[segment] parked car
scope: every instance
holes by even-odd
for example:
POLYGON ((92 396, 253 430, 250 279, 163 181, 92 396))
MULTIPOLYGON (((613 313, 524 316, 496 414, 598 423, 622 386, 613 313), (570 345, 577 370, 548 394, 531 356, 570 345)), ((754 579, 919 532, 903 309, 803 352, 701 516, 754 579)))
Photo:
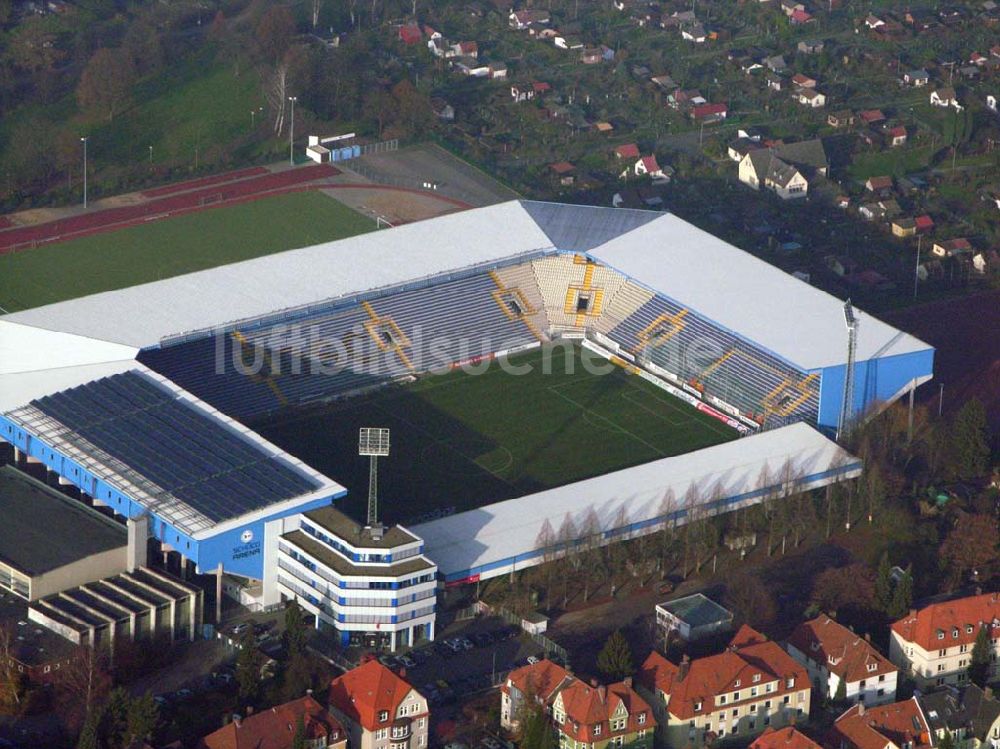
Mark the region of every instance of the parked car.
POLYGON ((410 657, 406 655, 400 655, 397 659, 406 669, 411 669, 417 666, 417 663, 410 657))
POLYGON ((242 635, 251 628, 251 624, 247 622, 243 622, 236 625, 232 628, 232 633, 237 637, 242 635))

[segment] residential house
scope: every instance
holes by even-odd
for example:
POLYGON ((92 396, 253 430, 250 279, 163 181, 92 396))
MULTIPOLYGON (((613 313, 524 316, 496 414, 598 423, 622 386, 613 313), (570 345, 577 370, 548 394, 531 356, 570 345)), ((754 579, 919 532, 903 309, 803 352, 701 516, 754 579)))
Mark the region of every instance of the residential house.
POLYGON ((903 82, 907 85, 915 87, 922 87, 928 85, 930 77, 926 70, 919 69, 906 72, 903 76, 903 82))
POLYGON ((992 94, 988 94, 985 99, 986 107, 993 112, 996 113, 998 112, 998 104, 997 97, 992 94))
POLYGON ((775 55, 764 59, 763 62, 764 66, 774 73, 784 73, 787 69, 787 63, 782 55, 775 55))
POLYGON ((635 143, 626 144, 620 145, 614 148, 614 155, 619 159, 626 159, 631 160, 639 158, 640 153, 638 147, 635 143))
POLYGON ((991 250, 987 252, 979 252, 975 253, 972 259, 972 265, 974 270, 981 275, 1000 273, 1000 254, 995 250, 991 250))
POLYGON ((521 715, 527 700, 533 700, 548 711, 560 691, 574 682, 575 678, 566 669, 547 659, 512 670, 501 687, 501 704, 500 721, 501 727, 510 732, 516 731, 520 725, 521 715))
POLYGON ((292 749, 299 737, 300 729, 306 746, 312 749, 346 749, 347 733, 338 720, 310 695, 242 717, 234 716, 231 722, 200 739, 196 747, 202 749, 292 749))
POLYGON ((508 69, 506 63, 500 63, 492 62, 488 64, 488 71, 489 69, 488 77, 493 80, 505 80, 507 77, 508 69))
POLYGON ((633 165, 633 174, 638 177, 645 176, 649 176, 655 181, 668 181, 673 170, 668 167, 669 175, 658 163, 655 155, 640 157, 633 165))
POLYGON ((708 38, 708 34, 701 23, 696 22, 682 25, 680 29, 682 39, 696 43, 704 43, 708 38))
POLYGON ((874 176, 867 179, 864 184, 866 191, 872 192, 882 196, 888 195, 893 190, 893 178, 890 176, 874 176))
POLYGON ((786 16, 790 17, 797 11, 806 11, 805 5, 795 0, 781 0, 780 6, 782 11, 786 16))
POLYGON ((332 680, 329 690, 329 711, 347 728, 351 749, 425 749, 428 745, 430 715, 426 698, 401 677, 374 659, 332 680))
POLYGON ((513 29, 518 30, 525 30, 535 25, 540 25, 549 23, 550 19, 549 13, 542 9, 524 9, 511 12, 508 17, 509 26, 513 29))
POLYGON ((765 75, 766 84, 769 89, 775 91, 782 91, 784 84, 784 80, 780 75, 770 72, 765 75))
MULTIPOLYGON (((981 625, 989 628, 993 656, 991 679, 1000 675, 996 662, 1000 637, 1000 598, 997 593, 986 593, 929 605, 919 610, 913 610, 906 616, 892 624, 890 634, 890 658, 899 668, 913 677, 920 690, 933 686, 964 683, 973 645, 981 625)), ((944 250, 933 254, 940 256, 951 253, 950 245, 940 245, 944 250)))
POLYGON ((692 641, 723 632, 729 631, 732 627, 733 613, 700 593, 696 593, 684 597, 656 605, 655 609, 657 625, 666 635, 675 632, 685 641, 692 641))
POLYGON ((826 98, 824 94, 812 88, 804 88, 796 90, 795 97, 799 104, 813 108, 820 108, 825 106, 826 102, 826 98))
POLYGON ((951 107, 960 112, 962 108, 958 101, 956 93, 954 88, 948 87, 943 87, 932 91, 929 97, 930 105, 945 108, 951 107))
POLYGON ((455 111, 453 106, 449 104, 446 100, 440 97, 435 97, 431 99, 431 107, 436 116, 443 121, 450 122, 454 120, 455 116, 455 111))
POLYGON ((889 128, 885 131, 886 139, 891 147, 899 147, 905 145, 908 138, 908 134, 905 126, 898 125, 889 128))
POLYGON ((801 88, 815 89, 817 84, 816 80, 801 73, 796 73, 791 79, 794 86, 801 88))
POLYGON ((759 149, 763 147, 759 141, 744 137, 740 137, 729 143, 727 147, 727 153, 730 159, 738 163, 751 151, 759 149))
MULTIPOLYGON (((792 726, 788 726, 778 729, 769 727, 756 739, 749 745, 749 749, 822 749, 818 744, 792 726)), ((809 283, 809 274, 796 271, 793 275, 806 277, 799 279, 809 283)))
POLYGON ((867 29, 879 32, 883 31, 886 25, 885 21, 878 17, 870 13, 865 19, 864 24, 867 29))
POLYGON ((827 123, 832 127, 839 128, 850 127, 854 125, 855 121, 855 115, 849 110, 838 110, 827 115, 827 123))
POLYGON ((795 10, 789 17, 789 23, 794 26, 803 25, 814 22, 814 17, 808 11, 802 10, 795 10))
POLYGON ((956 238, 947 240, 939 240, 935 242, 932 247, 932 254, 938 257, 953 257, 961 255, 971 255, 973 251, 971 243, 965 238, 956 238))
POLYGON ((824 48, 824 42, 821 40, 804 40, 797 43, 797 52, 804 54, 821 54, 824 48))
POLYGON ((560 184, 564 186, 568 186, 574 184, 575 180, 575 167, 571 162, 561 161, 549 165, 549 170, 555 174, 560 184))
POLYGON ((859 214, 868 221, 879 221, 891 219, 901 213, 901 209, 897 201, 893 199, 883 200, 865 203, 859 209, 859 214))
POLYGON ((782 160, 795 166, 809 176, 816 174, 826 176, 829 165, 827 154, 822 139, 816 138, 790 143, 779 143, 772 146, 775 152, 782 160))
POLYGON ((627 746, 631 749, 653 749, 655 722, 651 707, 633 687, 632 680, 629 676, 621 682, 606 686, 574 679, 556 693, 551 705, 551 718, 559 737, 559 746, 563 749, 584 745, 609 748, 627 746))
POLYGON ((906 238, 917 234, 916 220, 908 217, 899 217, 892 220, 890 225, 892 234, 899 238, 906 238))
POLYGON ((860 112, 858 116, 865 125, 871 126, 884 121, 886 119, 881 110, 875 109, 873 110, 867 110, 860 112))
POLYGON ((844 698, 870 706, 895 701, 898 669, 869 642, 868 638, 859 636, 824 613, 813 619, 799 624, 789 637, 785 647, 790 655, 805 666, 816 689, 828 699, 836 699, 842 682, 844 687, 844 698))
POLYGON ((824 744, 831 749, 930 749, 933 745, 929 727, 923 712, 916 698, 874 707, 859 703, 846 710, 835 722, 828 733, 824 744))
POLYGON ((669 747, 708 744, 716 738, 753 736, 771 726, 780 727, 808 717, 810 707, 810 686, 807 671, 776 644, 748 626, 742 626, 724 653, 691 660, 685 658, 677 665, 654 651, 644 662, 637 680, 640 693, 651 706, 669 747))
POLYGON ((604 61, 604 57, 600 48, 585 48, 581 54, 580 59, 581 63, 589 65, 592 64, 598 64, 604 61))
POLYGON ((915 217, 916 230, 921 233, 928 232, 934 229, 935 224, 932 218, 927 213, 919 216, 915 217))
POLYGON ((692 107, 691 111, 691 115, 695 120, 705 124, 720 122, 726 119, 728 111, 727 103, 707 103, 698 105, 692 107))
POLYGON ((414 23, 401 25, 398 30, 398 39, 407 45, 419 43, 423 37, 422 31, 418 25, 414 23))
POLYGON ((916 696, 930 728, 934 742, 939 745, 946 733, 951 735, 954 745, 963 749, 979 749, 985 745, 990 749, 1000 746, 1000 704, 989 687, 985 690, 971 683, 961 688, 951 687, 916 696))
POLYGON ((578 37, 559 34, 553 37, 553 43, 558 48, 568 50, 582 50, 584 46, 583 41, 578 37))
POLYGON ((664 75, 654 76, 650 78, 651 82, 653 83, 661 89, 665 91, 671 91, 677 88, 677 85, 669 75, 665 74, 664 75))

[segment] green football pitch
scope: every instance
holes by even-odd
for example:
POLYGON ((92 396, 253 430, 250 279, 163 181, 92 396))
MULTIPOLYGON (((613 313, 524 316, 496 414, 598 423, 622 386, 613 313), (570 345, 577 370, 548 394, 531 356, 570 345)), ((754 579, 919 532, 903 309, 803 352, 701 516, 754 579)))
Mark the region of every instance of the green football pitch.
POLYGON ((375 229, 373 221, 322 193, 310 191, 269 197, 232 206, 220 207, 74 239, 0 256, 0 308, 10 312, 95 293, 117 289, 278 252, 346 237, 375 229))
POLYGON ((407 385, 386 387, 373 393, 304 412, 288 412, 252 425, 265 437, 347 487, 350 494, 341 506, 356 518, 364 518, 368 488, 368 461, 357 455, 358 428, 366 425, 391 428, 392 454, 379 462, 380 515, 387 522, 415 522, 448 508, 461 511, 735 439, 738 433, 648 382, 588 353, 589 360, 599 361, 605 374, 587 370, 579 346, 552 346, 511 357, 510 363, 531 369, 527 374, 510 374, 494 361, 482 374, 455 370, 445 374, 429 375, 407 385), (544 360, 552 362, 547 373, 544 360))

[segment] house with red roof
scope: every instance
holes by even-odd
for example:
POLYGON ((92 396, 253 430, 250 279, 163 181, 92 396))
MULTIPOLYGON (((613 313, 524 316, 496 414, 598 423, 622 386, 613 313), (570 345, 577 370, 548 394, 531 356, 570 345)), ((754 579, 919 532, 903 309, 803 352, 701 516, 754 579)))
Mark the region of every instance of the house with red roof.
POLYGON ((398 38, 405 44, 416 44, 422 41, 423 36, 422 31, 419 25, 415 23, 401 25, 398 30, 398 38))
POLYGON ((914 219, 917 232, 927 232, 933 230, 935 226, 933 219, 927 214, 919 215, 914 219))
POLYGON ((905 126, 901 125, 897 125, 886 130, 886 137, 890 147, 897 147, 905 145, 908 138, 908 134, 905 126))
POLYGON ((334 679, 330 685, 328 701, 330 711, 347 729, 352 749, 424 749, 428 746, 429 712, 427 700, 402 677, 374 659, 334 679))
POLYGON ((894 701, 897 687, 898 668, 872 645, 869 639, 856 634, 824 613, 798 625, 786 641, 786 649, 794 659, 805 666, 814 685, 829 698, 835 699, 842 681, 844 685, 844 697, 853 702, 861 702, 870 706, 894 701))
MULTIPOLYGON (((892 624, 890 634, 890 660, 903 671, 913 677, 919 690, 934 686, 964 684, 974 642, 981 626, 989 630, 993 658, 990 681, 1000 676, 997 660, 1000 646, 1000 596, 996 593, 987 593, 929 605, 919 610, 913 610, 906 616, 892 624)), ((940 245, 950 247, 954 239, 940 245)))
POLYGON ((791 725, 778 729, 769 726, 754 742, 749 745, 749 749, 821 749, 821 746, 791 725))
POLYGON ((668 181, 673 170, 668 167, 669 173, 662 168, 658 163, 655 154, 638 158, 634 163, 630 175, 628 169, 622 174, 622 178, 647 176, 651 177, 654 181, 668 181))
POLYGON ((640 153, 638 147, 634 142, 617 146, 614 150, 615 156, 619 159, 635 159, 639 157, 640 153))
POLYGON ((517 730, 523 709, 531 700, 543 707, 551 719, 553 727, 560 735, 560 746, 579 746, 586 744, 596 748, 628 746, 635 749, 648 749, 652 747, 656 725, 652 708, 633 686, 631 678, 609 685, 581 681, 557 664, 547 659, 513 670, 501 688, 501 726, 508 731, 517 730))
POLYGON ((712 743, 716 738, 752 736, 772 727, 789 725, 809 715, 811 686, 807 670, 779 646, 745 624, 722 653, 693 660, 684 659, 677 665, 655 651, 645 660, 637 679, 638 690, 652 707, 669 746, 677 747, 712 743))
POLYGON ((863 703, 858 703, 847 710, 834 722, 823 743, 829 749, 931 749, 933 743, 930 728, 918 701, 915 697, 908 700, 870 708, 863 703))
POLYGON ((727 104, 723 103, 707 103, 692 107, 691 112, 692 117, 696 120, 705 123, 720 122, 726 119, 728 112, 727 104))
POLYGON ((325 749, 346 749, 348 735, 341 723, 310 695, 243 717, 235 716, 231 722, 201 739, 197 744, 197 749, 292 749, 300 733, 307 746, 325 749))
POLYGON ((882 122, 886 119, 881 110, 876 109, 872 110, 866 110, 859 113, 858 117, 868 126, 882 122))
POLYGON ((974 249, 968 239, 964 238, 954 238, 947 240, 936 240, 932 246, 932 254, 938 257, 952 257, 960 255, 971 255, 974 249))

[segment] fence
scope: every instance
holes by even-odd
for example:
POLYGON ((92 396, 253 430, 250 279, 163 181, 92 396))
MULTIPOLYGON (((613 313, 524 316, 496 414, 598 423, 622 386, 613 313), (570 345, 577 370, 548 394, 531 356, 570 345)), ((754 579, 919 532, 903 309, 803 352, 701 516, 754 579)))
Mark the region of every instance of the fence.
MULTIPOLYGON (((544 634, 532 634, 525 631, 535 643, 542 647, 546 657, 551 658, 554 654, 564 665, 569 666, 569 658, 567 650, 556 643, 544 634)), ((523 617, 502 607, 489 607, 490 613, 499 616, 508 623, 519 627, 523 629, 523 617)))

